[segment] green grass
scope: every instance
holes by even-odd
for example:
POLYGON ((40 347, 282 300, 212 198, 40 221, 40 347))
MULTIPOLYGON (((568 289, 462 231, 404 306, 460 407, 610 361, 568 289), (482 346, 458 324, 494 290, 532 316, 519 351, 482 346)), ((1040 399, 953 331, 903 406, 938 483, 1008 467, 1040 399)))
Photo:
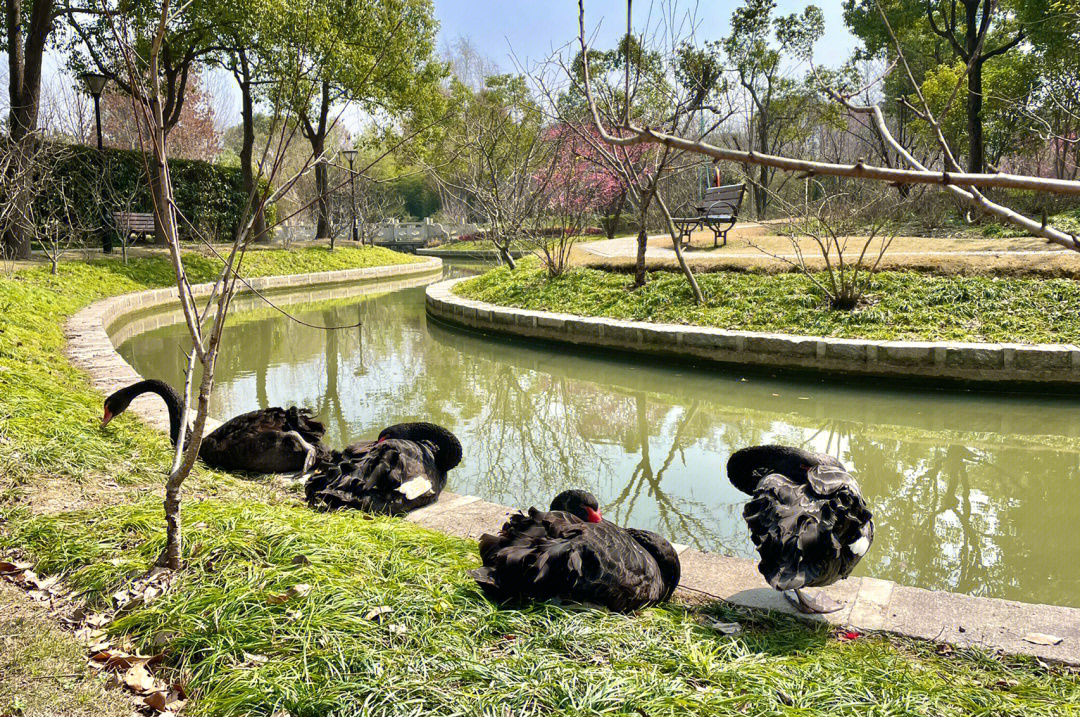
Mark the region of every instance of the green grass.
POLYGON ((554 280, 535 264, 524 263, 515 272, 503 267, 457 285, 454 293, 467 298, 521 308, 632 320, 689 324, 730 329, 883 340, 938 340, 1033 343, 1080 343, 1080 282, 1067 279, 1010 278, 989 276, 943 276, 912 272, 881 272, 871 279, 867 294, 868 303, 852 312, 829 310, 820 291, 800 273, 717 272, 697 276, 706 301, 696 306, 683 276, 668 272, 652 273, 646 287, 630 291, 628 275, 589 269, 576 269, 554 280))
MULTIPOLYGON (((736 612, 717 605, 704 608, 670 605, 623 617, 603 611, 536 605, 522 609, 498 608, 484 599, 464 571, 478 563, 474 543, 429 532, 398 519, 368 518, 356 513, 320 514, 289 504, 232 503, 207 500, 186 506, 188 567, 165 596, 126 614, 109 628, 113 635, 125 634, 150 653, 154 635, 176 633, 166 648, 167 664, 190 679, 196 698, 192 714, 307 715, 637 715, 718 714, 883 715, 1051 715, 1080 706, 1080 681, 1062 669, 1043 669, 1030 659, 993 657, 971 651, 942 657, 927 643, 881 637, 838 642, 826 627, 810 628, 792 618, 736 612), (700 624, 703 618, 741 621, 744 634, 723 637, 700 624), (271 598, 300 583, 311 585, 310 594, 275 605, 271 598), (394 610, 377 621, 364 618, 372 608, 385 605, 394 610), (245 667, 245 653, 268 659, 245 667), (305 556, 310 564, 294 565, 296 556, 305 556)), ((75 589, 86 590, 92 604, 101 602, 133 572, 145 569, 162 545, 162 515, 157 499, 107 509, 33 518, 24 511, 12 513, 0 546, 27 549, 42 573, 66 573, 75 589)))
MULTIPOLYGON (((140 482, 159 478, 162 465, 167 463, 168 444, 154 433, 139 429, 136 420, 118 421, 110 432, 98 431, 102 397, 88 387, 83 373, 63 359, 63 321, 86 305, 103 297, 139 290, 174 285, 173 270, 166 256, 131 260, 126 266, 115 260, 61 263, 58 275, 50 275, 47 267, 37 267, 0 278, 0 412, 0 495, 37 473, 79 479, 91 472, 121 482, 140 482)), ((331 253, 321 247, 294 251, 270 250, 249 252, 241 272, 248 277, 355 268, 412 261, 416 258, 380 248, 340 248, 331 253)), ((194 283, 215 279, 217 260, 190 253, 183 262, 194 283)))

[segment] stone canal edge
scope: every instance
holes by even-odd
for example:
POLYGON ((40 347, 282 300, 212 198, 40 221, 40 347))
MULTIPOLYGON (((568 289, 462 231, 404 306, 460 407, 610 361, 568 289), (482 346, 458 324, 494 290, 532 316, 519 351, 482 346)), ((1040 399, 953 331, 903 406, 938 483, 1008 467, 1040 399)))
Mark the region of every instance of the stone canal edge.
MULTIPOLYGON (((855 576, 825 590, 844 604, 844 609, 830 615, 812 617, 863 631, 878 631, 967 647, 1030 655, 1070 665, 1080 665, 1080 609, 986 598, 909 587, 874 578, 855 576), (1063 638, 1058 645, 1034 644, 1024 639, 1035 632, 1063 638)), ((98 301, 77 313, 66 323, 67 353, 73 365, 87 372, 94 388, 105 394, 142 378, 116 351, 108 334, 108 327, 146 309, 175 302, 175 288, 134 293, 98 301)), ((792 609, 779 593, 766 586, 753 561, 706 552, 678 545, 682 566, 681 589, 714 597, 742 607, 792 613, 792 609)), ((438 502, 408 515, 409 522, 455 536, 476 540, 483 532, 495 532, 516 509, 487 502, 477 497, 443 492, 438 502)), ((375 280, 382 291, 396 284, 409 285, 442 266, 437 258, 422 263, 304 275, 259 278, 250 282, 259 290, 375 280)), ((528 319, 522 324, 537 326, 540 313, 519 311, 461 299, 450 294, 451 281, 428 286, 427 311, 435 318, 477 329, 477 316, 493 323, 493 315, 505 312, 528 319)), ((156 429, 168 431, 168 417, 160 401, 134 402, 131 409, 156 429)), ((209 285, 199 285, 195 295, 209 291, 209 285)))
POLYGON ((514 308, 468 299, 453 294, 453 286, 467 277, 431 284, 426 291, 427 313, 437 320, 480 331, 726 365, 830 373, 844 376, 889 377, 912 383, 936 385, 976 384, 998 390, 1021 390, 1041 392, 1080 392, 1080 346, 1069 344, 1026 344, 867 340, 768 333, 591 317, 514 308))

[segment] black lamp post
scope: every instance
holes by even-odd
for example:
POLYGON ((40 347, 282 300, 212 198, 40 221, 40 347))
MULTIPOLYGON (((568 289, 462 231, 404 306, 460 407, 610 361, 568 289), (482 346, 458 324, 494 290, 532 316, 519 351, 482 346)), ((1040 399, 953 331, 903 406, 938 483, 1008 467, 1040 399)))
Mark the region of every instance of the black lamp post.
POLYGON ((351 215, 352 217, 352 241, 359 242, 356 209, 355 181, 354 163, 357 153, 357 149, 346 149, 342 151, 348 161, 350 170, 351 215))
POLYGON ((106 75, 95 73, 84 73, 81 77, 94 100, 96 121, 97 137, 97 144, 99 150, 103 149, 100 108, 100 98, 107 80, 106 75))
MULTIPOLYGON (((97 73, 85 73, 80 76, 94 100, 97 137, 97 146, 100 153, 103 149, 100 107, 100 98, 107 80, 105 75, 97 73)), ((104 254, 112 253, 112 233, 103 223, 102 234, 102 248, 104 254)))

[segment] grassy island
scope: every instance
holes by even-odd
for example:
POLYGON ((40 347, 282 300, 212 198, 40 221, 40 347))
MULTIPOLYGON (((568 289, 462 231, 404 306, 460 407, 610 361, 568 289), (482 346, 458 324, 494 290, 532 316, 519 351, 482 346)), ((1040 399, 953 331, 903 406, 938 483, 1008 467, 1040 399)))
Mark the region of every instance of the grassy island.
POLYGON ((553 280, 540 266, 526 263, 513 271, 502 267, 454 286, 454 293, 463 297, 511 307, 607 318, 828 337, 888 340, 1042 343, 1080 343, 1080 282, 1070 279, 1012 278, 989 276, 938 275, 909 271, 884 271, 871 278, 864 303, 853 311, 829 310, 820 291, 804 274, 725 271, 698 275, 698 280, 706 299, 702 305, 695 304, 685 279, 677 273, 662 271, 650 273, 646 286, 632 290, 630 275, 595 269, 576 268, 553 280))

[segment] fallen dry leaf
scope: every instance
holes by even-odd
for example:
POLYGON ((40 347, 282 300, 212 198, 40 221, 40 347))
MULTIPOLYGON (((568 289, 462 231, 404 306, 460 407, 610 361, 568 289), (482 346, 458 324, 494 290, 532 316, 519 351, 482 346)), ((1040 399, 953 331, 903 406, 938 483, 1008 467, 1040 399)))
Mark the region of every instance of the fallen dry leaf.
POLYGON ((281 604, 291 599, 299 597, 303 597, 310 593, 311 589, 310 584, 302 583, 293 586, 287 590, 285 594, 280 594, 272 595, 267 598, 267 602, 272 605, 281 604))
POLYGON ((263 655, 244 652, 243 654, 244 660, 244 664, 257 665, 268 663, 269 658, 263 655))
POLYGON ((726 622, 716 621, 709 624, 710 628, 724 635, 732 635, 740 633, 743 630, 741 624, 737 622, 726 622))
POLYGON ((149 694, 143 700, 144 704, 161 713, 174 713, 180 711, 186 704, 186 697, 184 693, 174 688, 170 688, 149 694))
POLYGON ((85 623, 90 626, 95 627, 103 627, 108 624, 112 619, 103 614, 91 614, 85 618, 85 623))
POLYGON ((1051 646, 1058 645, 1063 641, 1063 637, 1042 633, 1034 632, 1026 634, 1023 639, 1028 642, 1033 644, 1051 646))
POLYGON ((95 644, 101 641, 105 634, 104 630, 90 627, 82 627, 75 631, 75 637, 80 641, 87 644, 95 644))
POLYGON ((383 605, 371 609, 365 616, 365 620, 378 620, 382 615, 393 612, 393 608, 389 606, 383 605))
POLYGON ((0 561, 0 575, 11 575, 24 572, 30 568, 30 563, 26 562, 10 561, 0 561))
POLYGON ((155 691, 161 688, 160 684, 149 672, 144 665, 139 664, 128 669, 124 675, 123 681, 129 688, 138 693, 143 694, 155 691))

